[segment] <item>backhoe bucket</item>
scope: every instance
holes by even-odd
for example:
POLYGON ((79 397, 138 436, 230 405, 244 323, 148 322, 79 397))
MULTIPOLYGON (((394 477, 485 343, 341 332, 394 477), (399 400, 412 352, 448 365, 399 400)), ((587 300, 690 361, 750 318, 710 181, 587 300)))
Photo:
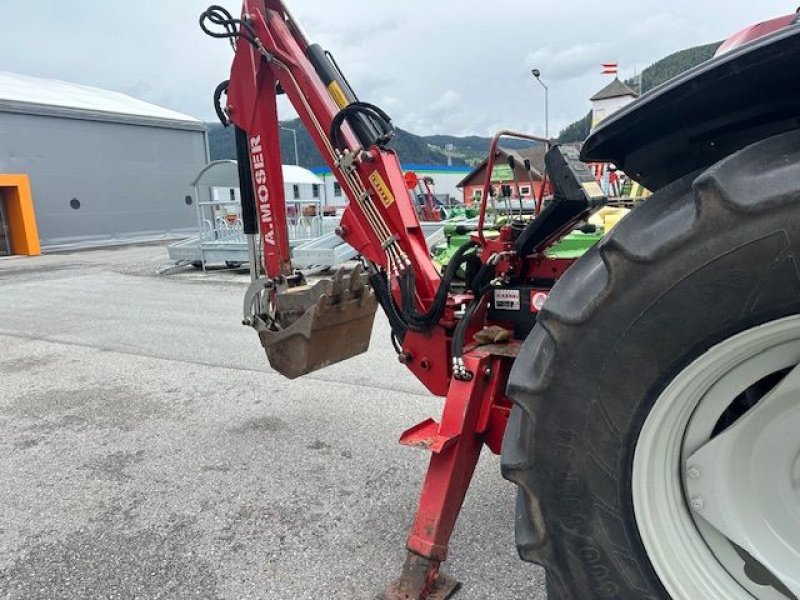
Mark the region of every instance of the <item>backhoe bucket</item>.
POLYGON ((322 280, 311 286, 306 285, 291 288, 277 295, 275 310, 276 330, 263 330, 259 332, 270 366, 290 380, 365 352, 369 346, 374 317, 378 303, 359 265, 348 278, 340 268, 332 280, 322 280))

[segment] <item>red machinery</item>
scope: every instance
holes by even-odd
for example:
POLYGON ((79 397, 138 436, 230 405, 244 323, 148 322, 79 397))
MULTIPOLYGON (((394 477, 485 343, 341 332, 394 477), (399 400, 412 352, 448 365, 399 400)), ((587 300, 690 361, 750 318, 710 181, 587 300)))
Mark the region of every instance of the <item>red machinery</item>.
MULTIPOLYGON (((432 452, 418 511, 407 542, 409 554, 401 578, 384 593, 386 598, 447 598, 459 585, 439 573, 439 564, 446 559, 449 540, 483 445, 499 454, 512 402, 504 395, 509 372, 522 340, 536 318, 530 297, 547 290, 569 264, 547 260, 542 251, 575 225, 594 206, 605 201, 591 174, 572 156, 566 157, 556 150, 547 157, 575 180, 575 185, 534 228, 520 222, 503 228, 498 238, 488 239, 483 232, 490 181, 485 185, 479 230, 442 275, 434 268, 397 155, 388 145, 393 133, 389 118, 375 106, 359 101, 330 55, 310 42, 281 0, 246 0, 240 20, 218 7, 211 7, 200 21, 210 35, 229 38, 237 49, 229 82, 216 93, 219 116, 236 127, 245 228, 250 240, 252 284, 246 299, 246 324, 256 327, 273 368, 292 378, 367 350, 375 307, 380 303, 389 317, 400 359, 433 394, 446 397, 441 422, 425 421, 402 434, 401 443, 432 452), (360 271, 309 287, 291 265, 285 216, 276 96, 285 92, 350 200, 337 233, 362 255, 368 284, 360 271), (468 258, 481 264, 467 291, 450 292, 455 272, 468 258), (503 319, 502 310, 527 314, 529 324, 515 327, 516 319, 503 319), (221 107, 221 93, 227 93, 227 105, 221 107), (222 27, 221 31, 210 31, 208 23, 222 27)), ((493 150, 503 135, 546 144, 546 139, 503 131, 493 140, 493 150)), ((491 152, 487 169, 492 171, 495 152, 491 152)))
POLYGON ((441 211, 437 210, 435 188, 435 183, 433 178, 425 176, 421 178, 413 171, 407 171, 404 176, 407 188, 412 194, 416 194, 416 202, 415 204, 420 220, 428 222, 434 222, 442 220, 443 216, 441 211))
MULTIPOLYGON (((441 421, 427 420, 402 434, 401 443, 432 452, 417 512, 407 541, 408 555, 401 577, 380 596, 387 600, 441 600, 453 594, 460 584, 438 572, 482 447, 499 454, 507 427, 515 440, 534 428, 533 410, 560 409, 559 404, 539 403, 509 420, 512 404, 506 392, 511 369, 552 287, 573 262, 548 258, 545 251, 607 200, 590 170, 568 149, 552 146, 544 158, 554 197, 534 220, 513 220, 491 236, 485 230, 491 178, 485 182, 478 227, 440 275, 433 263, 398 158, 389 145, 394 132, 390 118, 377 107, 359 100, 330 54, 310 42, 282 0, 246 0, 239 20, 220 7, 212 7, 201 16, 201 27, 212 36, 229 39, 236 51, 230 78, 215 93, 220 120, 235 125, 245 232, 249 239, 252 282, 245 299, 245 323, 257 330, 272 367, 291 379, 366 351, 377 305, 387 314, 399 360, 435 395, 445 397, 441 421), (276 97, 285 93, 350 201, 336 232, 361 254, 363 267, 310 286, 292 266, 288 243, 276 97), (467 286, 452 287, 457 272, 466 264, 467 286)), ((760 54, 741 52, 690 75, 634 109, 653 121, 652 127, 627 127, 637 119, 612 119, 587 142, 586 159, 616 162, 655 190, 757 141, 796 126, 795 94, 764 98, 762 112, 738 99, 746 96, 735 92, 720 96, 731 106, 704 113, 705 103, 686 113, 677 110, 677 101, 703 103, 708 95, 683 93, 706 89, 693 84, 723 73, 712 85, 728 85, 738 93, 744 82, 732 76, 760 54), (670 120, 680 113, 704 118, 696 122, 670 120), (643 131, 658 138, 643 143, 643 131), (686 151, 691 144, 705 144, 701 149, 686 151), (670 162, 659 159, 662 154, 676 158, 670 162)), ((560 598, 646 597, 626 591, 646 585, 623 575, 632 560, 618 565, 617 544, 628 544, 641 554, 638 534, 610 536, 602 525, 590 543, 588 525, 599 523, 604 514, 580 503, 592 494, 567 494, 568 488, 537 496, 536 469, 548 469, 546 462, 517 457, 514 447, 504 458, 505 473, 522 487, 518 509, 519 551, 562 575, 547 584, 560 598), (549 511, 574 511, 544 524, 539 502, 547 499, 549 511), (546 526, 561 534, 542 537, 546 526), (582 560, 580 572, 568 572, 582 560)), ((565 313, 551 335, 568 336, 569 326, 589 313, 567 310, 587 303, 580 294, 593 293, 599 302, 628 297, 619 289, 599 297, 605 286, 626 280, 603 274, 629 264, 612 242, 591 255, 571 284, 578 299, 543 311, 541 319, 553 321, 556 308, 565 313)), ((537 451, 546 454, 566 442, 569 448, 548 459, 563 460, 621 448, 605 469, 629 469, 630 454, 614 430, 595 447, 576 452, 584 437, 559 429, 560 425, 539 430, 543 435, 565 435, 537 451)), ((531 399, 538 390, 521 385, 523 376, 547 386, 552 379, 538 376, 549 368, 553 350, 543 342, 532 360, 533 343, 526 346, 527 357, 511 385, 531 399)), ((699 348, 724 333, 703 331, 714 319, 707 315, 691 327, 680 327, 672 312, 652 318, 653 327, 669 324, 669 335, 687 335, 679 350, 699 348)), ((791 63, 796 56, 778 42, 790 43, 791 32, 760 50, 772 60, 791 63)), ((485 172, 492 173, 499 140, 506 135, 548 145, 549 141, 504 130, 492 142, 485 172)), ((580 363, 567 362, 574 375, 605 365, 615 348, 580 363)), ((628 254, 643 262, 661 229, 652 226, 652 234, 623 238, 644 245, 644 250, 628 254)), ((684 360, 683 355, 658 360, 624 374, 627 382, 651 373, 651 366, 684 360)), ((675 276, 675 286, 694 281, 674 266, 646 285, 653 287, 675 276)), ((698 238, 688 264, 705 251, 724 255, 730 249, 698 238)), ((655 301, 624 309, 623 320, 638 321, 641 310, 656 310, 663 305, 655 301)), ((599 481, 587 475, 580 484, 610 490, 607 481, 628 481, 624 474, 599 481)), ((569 466, 570 477, 543 478, 546 483, 577 485, 577 467, 569 466)), ((587 383, 575 393, 581 398, 607 393, 604 387, 587 383)), ((581 430, 592 434, 607 422, 596 418, 581 430)), ((647 410, 634 408, 643 395, 632 395, 630 414, 647 415, 647 410)), ((638 273, 629 277, 637 291, 649 290, 638 273)), ((681 223, 698 212, 686 210, 670 222, 681 223)), ((616 340, 618 331, 611 328, 600 340, 616 340)), ((665 199, 647 203, 657 215, 665 199)), ((796 85, 796 79, 781 80, 782 89, 796 85)), ((540 340, 552 333, 539 323, 540 340)), ((647 571, 652 591, 661 585, 647 571)), ((629 532, 617 518, 614 531, 629 532)), ((695 315, 681 308, 683 321, 695 315)))

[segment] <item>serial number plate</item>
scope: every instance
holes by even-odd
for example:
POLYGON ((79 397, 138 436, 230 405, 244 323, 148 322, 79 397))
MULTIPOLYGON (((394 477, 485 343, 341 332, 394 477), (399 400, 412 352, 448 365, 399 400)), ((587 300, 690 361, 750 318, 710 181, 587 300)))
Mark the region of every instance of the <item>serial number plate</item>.
POLYGON ((519 290, 495 290, 494 295, 494 307, 499 310, 519 311, 521 307, 521 298, 519 290))

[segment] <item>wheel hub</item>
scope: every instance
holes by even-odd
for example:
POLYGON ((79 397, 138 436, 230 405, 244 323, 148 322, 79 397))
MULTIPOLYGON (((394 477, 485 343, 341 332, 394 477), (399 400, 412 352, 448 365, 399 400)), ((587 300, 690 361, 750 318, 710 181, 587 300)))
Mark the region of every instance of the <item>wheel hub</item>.
POLYGON ((696 520, 700 518, 762 565, 768 565, 773 576, 795 595, 800 595, 800 575, 796 567, 800 562, 800 507, 797 471, 800 461, 800 367, 795 367, 780 383, 734 424, 690 455, 686 461, 684 481, 688 503, 696 520))
POLYGON ((640 434, 634 458, 633 499, 638 528, 652 564, 670 597, 682 600, 701 598, 725 598, 729 600, 793 600, 800 595, 800 438, 800 315, 750 329, 708 350, 677 375, 656 400, 640 434))

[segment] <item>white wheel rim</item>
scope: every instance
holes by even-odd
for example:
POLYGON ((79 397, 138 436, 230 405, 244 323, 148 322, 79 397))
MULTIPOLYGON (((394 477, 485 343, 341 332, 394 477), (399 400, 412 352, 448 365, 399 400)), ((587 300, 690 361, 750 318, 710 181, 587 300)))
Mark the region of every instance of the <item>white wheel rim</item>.
POLYGON ((639 531, 650 561, 668 593, 674 600, 696 600, 702 598, 781 600, 800 598, 800 366, 800 315, 753 328, 716 345, 679 373, 657 399, 645 422, 635 449, 632 480, 634 510, 639 531), (712 438, 715 423, 737 396, 767 376, 791 368, 784 379, 726 430, 712 438), (752 560, 745 561, 730 539, 766 568, 766 573, 755 573, 752 560))

